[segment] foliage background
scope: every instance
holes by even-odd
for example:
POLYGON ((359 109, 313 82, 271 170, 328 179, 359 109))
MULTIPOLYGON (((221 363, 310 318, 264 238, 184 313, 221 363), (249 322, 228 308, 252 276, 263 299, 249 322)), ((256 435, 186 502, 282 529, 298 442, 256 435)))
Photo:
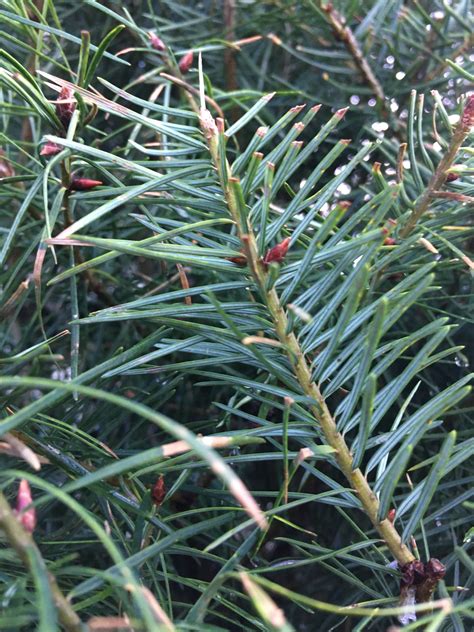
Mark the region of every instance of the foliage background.
MULTIPOLYGON (((29 478, 37 508, 35 539, 47 566, 82 618, 128 615, 153 630, 146 603, 123 586, 130 582, 147 586, 178 629, 280 629, 267 621, 269 604, 258 613, 237 577, 225 574, 245 570, 301 595, 334 605, 324 612, 294 595, 273 596, 296 630, 387 630, 396 618, 349 617, 337 607, 357 603, 396 605, 399 575, 385 565, 392 559, 356 503, 314 423, 282 350, 257 344, 257 355, 241 350, 222 330, 276 337, 249 275, 226 260, 241 249, 235 234, 224 222, 228 215, 186 94, 162 74, 192 48, 195 63, 184 79, 197 88, 197 51, 203 54, 206 91, 237 130, 228 141, 227 158, 235 163, 255 141, 257 128, 268 125, 276 134, 262 151, 283 147, 274 157, 282 180, 269 209, 273 222, 314 173, 319 177, 308 207, 323 193, 328 199, 317 208, 309 232, 291 247, 277 285, 279 293, 301 274, 300 293, 309 292, 300 304, 314 316, 329 313, 319 332, 307 332, 312 352, 321 353, 338 321, 346 327, 364 309, 391 291, 393 309, 406 298, 408 308, 385 334, 370 361, 398 348, 394 361, 379 372, 377 390, 394 397, 369 436, 363 465, 386 440, 400 410, 403 420, 438 396, 434 409, 421 424, 434 426, 412 441, 413 452, 389 501, 401 511, 396 523, 402 533, 408 521, 423 559, 440 558, 448 569, 437 596, 451 596, 457 611, 431 620, 432 629, 468 630, 472 563, 468 558, 472 483, 472 396, 465 391, 473 351, 463 347, 472 335, 472 233, 469 203, 472 199, 472 151, 467 142, 454 162, 461 177, 442 188, 453 196, 437 198, 411 234, 402 234, 414 202, 428 185, 470 88, 472 33, 468 2, 335 1, 336 14, 314 1, 94 2, 0 1, 1 46, 36 78, 30 99, 3 73, 1 87, 0 284, 2 389, 1 402, 6 429, 48 461, 34 477, 24 461, 2 456, 1 486, 13 505, 19 478, 29 478), (271 509, 282 487, 285 428, 283 395, 292 396, 300 406, 289 414, 289 460, 307 445, 316 455, 298 468, 290 487, 289 507, 281 510, 260 548, 258 534, 222 481, 209 468, 210 453, 140 460, 143 451, 173 441, 185 427, 195 434, 235 436, 235 446, 219 451, 265 510, 271 509), (90 123, 83 125, 92 102, 81 103, 77 132, 64 156, 75 173, 104 181, 104 188, 71 194, 66 190, 68 171, 38 154, 46 135, 63 137, 53 122, 58 85, 51 76, 77 83, 76 69, 86 66, 83 30, 97 46, 118 24, 122 25, 91 78, 91 87, 107 97, 90 123), (168 250, 124 252, 67 279, 56 276, 77 264, 156 234, 182 228, 180 235, 167 237, 168 250), (105 241, 74 248, 55 245, 55 255, 44 240, 109 201, 112 209, 78 232, 105 241), (56 391, 44 398, 41 378, 80 381, 125 399, 120 403, 98 398, 96 393, 56 391), (297 138, 306 144, 331 120, 329 132, 319 146, 291 173, 298 148, 290 143, 297 138), (151 181, 148 169, 160 174, 180 172, 153 197, 134 194, 132 188, 151 181), (338 231, 327 219, 345 208, 340 227, 355 219, 345 238, 345 259, 327 243, 338 231), (183 289, 177 264, 182 264, 194 294, 192 305, 183 302, 184 292, 152 305, 142 299, 183 289), (361 299, 344 283, 359 256, 367 256, 367 277, 353 277, 364 289, 361 299), (328 233, 316 246, 322 261, 308 271, 303 256, 317 230, 328 233), (114 476, 98 474, 92 482, 87 473, 133 456, 137 459, 114 476), (400 183, 400 143, 408 143, 400 194, 389 209, 390 187, 400 183), (131 577, 107 571, 119 559, 137 559, 131 577), (163 474, 167 494, 160 507, 153 506, 150 491, 163 474), (150 153, 160 142, 178 150, 170 167, 163 156, 150 153), (170 63, 152 45, 148 32, 158 33, 169 48, 170 63), (343 13, 355 42, 337 37, 337 21, 343 13), (341 287, 346 303, 354 306, 346 324, 338 319, 345 301, 332 301, 341 287), (291 122, 278 123, 290 108, 306 102, 306 109, 291 122), (390 216, 398 221, 389 244, 379 237, 390 216), (178 423, 145 419, 140 404, 178 423), (259 111, 251 107, 269 91, 277 94, 259 111), (216 224, 190 230, 189 223, 210 220, 216 224), (437 249, 435 254, 417 241, 421 235, 437 249), (333 113, 349 105, 349 112, 337 122, 333 113), (129 200, 120 206, 113 201, 130 192, 129 200), (355 56, 354 42, 370 73, 355 56), (457 445, 447 453, 454 429, 457 445), (305 120, 305 128, 291 127, 295 120, 305 120), (313 119, 310 107, 323 104, 313 119), (119 88, 134 96, 120 99, 119 88), (118 113, 114 102, 130 109, 118 113)), ((1 629, 50 629, 56 615, 37 606, 49 589, 34 571, 28 574, 13 549, 4 547, 0 556, 1 629)), ((360 336, 339 339, 324 360, 358 368, 370 323, 363 322, 360 336)), ((252 161, 240 162, 248 208, 265 198, 264 177, 252 184, 252 161)), ((341 371, 337 389, 329 389, 328 401, 334 410, 354 387, 354 374, 341 371)), ((274 231, 271 245, 297 231, 305 217, 300 213, 274 231)), ((2 56, 3 69, 18 72, 10 57, 2 56)), ((293 320, 304 338, 304 323, 293 313, 293 320)))

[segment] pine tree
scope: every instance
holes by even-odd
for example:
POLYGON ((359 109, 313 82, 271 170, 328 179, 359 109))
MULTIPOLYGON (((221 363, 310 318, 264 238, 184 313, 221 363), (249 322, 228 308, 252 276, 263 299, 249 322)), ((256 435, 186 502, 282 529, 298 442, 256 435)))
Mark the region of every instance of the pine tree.
POLYGON ((330 3, 317 1, 127 2, 2 0, 0 187, 1 476, 0 507, 2 629, 11 630, 297 630, 368 629, 468 630, 473 603, 469 596, 473 449, 468 341, 472 323, 472 146, 468 140, 474 117, 470 52, 473 41, 468 2, 378 0, 330 3))

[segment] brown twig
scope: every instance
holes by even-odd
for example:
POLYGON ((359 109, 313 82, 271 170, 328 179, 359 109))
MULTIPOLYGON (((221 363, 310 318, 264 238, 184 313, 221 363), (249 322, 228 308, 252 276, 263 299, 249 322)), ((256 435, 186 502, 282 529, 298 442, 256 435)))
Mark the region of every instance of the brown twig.
MULTIPOLYGON (((186 268, 181 264, 177 263, 176 265, 181 285, 184 290, 189 290, 190 287, 186 272, 186 268)), ((189 295, 184 297, 184 301, 186 305, 192 305, 192 299, 189 295)))
POLYGON ((359 44, 351 28, 347 26, 344 16, 334 9, 332 3, 320 6, 326 13, 336 36, 343 42, 354 61, 360 73, 375 95, 380 106, 387 113, 385 103, 385 95, 382 87, 365 57, 359 44))
POLYGON ((4 318, 10 314, 14 310, 29 287, 30 277, 21 282, 17 288, 4 304, 0 308, 0 318, 4 318))
POLYGON ((442 75, 442 74, 449 65, 447 59, 452 61, 456 60, 459 56, 463 55, 471 50, 474 44, 474 35, 469 33, 465 38, 462 44, 457 48, 450 54, 449 58, 446 59, 434 69, 428 75, 424 80, 425 82, 429 82, 438 77, 442 75))
POLYGON ((400 232, 400 236, 404 238, 408 236, 416 226, 419 221, 429 208, 430 203, 434 196, 446 181, 448 174, 448 170, 453 164, 457 154, 469 132, 474 122, 474 95, 471 95, 466 102, 462 115, 454 131, 447 149, 440 161, 429 183, 417 200, 407 222, 400 232))
POLYGON ((24 528, 13 512, 13 511, 2 492, 0 492, 0 528, 4 533, 11 547, 15 550, 25 567, 33 574, 33 559, 39 560, 48 582, 58 613, 59 619, 64 628, 68 632, 79 632, 84 629, 80 619, 58 586, 55 578, 51 573, 46 570, 46 566, 39 550, 30 534, 24 528))

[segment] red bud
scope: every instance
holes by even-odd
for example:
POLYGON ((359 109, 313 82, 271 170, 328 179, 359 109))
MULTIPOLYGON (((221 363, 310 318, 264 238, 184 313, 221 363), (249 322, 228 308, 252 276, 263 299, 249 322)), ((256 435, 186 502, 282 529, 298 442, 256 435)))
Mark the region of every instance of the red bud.
POLYGON ((160 507, 165 497, 166 493, 166 489, 163 474, 157 480, 154 485, 152 489, 152 494, 151 494, 153 502, 157 507, 160 507))
POLYGON ((285 257, 289 248, 290 239, 289 237, 284 239, 284 240, 266 252, 263 260, 266 265, 273 262, 281 263, 285 257))
POLYGON ((33 533, 36 525, 36 509, 31 508, 23 512, 24 509, 32 503, 32 497, 30 487, 28 481, 23 478, 20 482, 18 491, 16 511, 19 519, 22 525, 28 533, 33 533))
POLYGON ((452 172, 447 173, 446 182, 450 182, 455 181, 459 179, 459 174, 452 172))
POLYGON ((396 244, 396 239, 391 237, 386 237, 384 241, 384 245, 388 245, 391 246, 396 244))
POLYGON ((390 509, 387 515, 387 519, 392 523, 394 523, 396 515, 396 511, 393 507, 392 509, 390 509))
POLYGON ((101 181, 85 178, 73 177, 69 187, 70 191, 71 190, 79 191, 92 189, 103 184, 103 182, 101 181))
POLYGON ((63 148, 55 143, 51 142, 48 141, 41 149, 40 151, 40 155, 45 156, 50 156, 58 154, 61 150, 63 148))
POLYGON ((194 56, 193 51, 190 51, 184 55, 181 59, 179 63, 179 68, 182 73, 185 74, 188 72, 192 65, 194 56))
POLYGON ((152 47, 156 50, 161 52, 166 50, 166 46, 162 40, 154 33, 149 31, 148 35, 152 47))
POLYGON ((59 118, 65 129, 67 129, 71 118, 74 111, 76 107, 76 103, 73 96, 73 91, 69 87, 65 86, 60 90, 58 102, 59 101, 56 105, 56 112, 59 118))

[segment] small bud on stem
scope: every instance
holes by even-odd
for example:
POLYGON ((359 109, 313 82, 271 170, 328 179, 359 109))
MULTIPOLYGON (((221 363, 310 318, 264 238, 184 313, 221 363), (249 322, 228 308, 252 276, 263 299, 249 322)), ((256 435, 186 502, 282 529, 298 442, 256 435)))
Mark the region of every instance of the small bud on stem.
POLYGON ((101 185, 104 183, 101 181, 85 178, 77 177, 73 177, 69 187, 70 190, 74 191, 78 191, 89 190, 101 185))
POLYGON ((25 530, 32 534, 34 531, 36 524, 36 511, 33 507, 25 511, 23 510, 30 505, 31 505, 32 501, 31 489, 27 480, 23 478, 20 482, 17 498, 16 512, 19 520, 25 530))
POLYGON ((74 100, 73 91, 69 87, 65 86, 61 89, 59 94, 59 98, 56 104, 56 112, 64 128, 67 130, 69 123, 74 112, 76 108, 76 101, 74 100))
POLYGON ((186 74, 190 69, 192 67, 194 55, 193 51, 190 51, 184 55, 181 59, 179 63, 179 69, 181 73, 186 74))
POLYGON ((166 50, 166 46, 162 40, 156 34, 152 32, 148 32, 148 37, 149 37, 152 48, 160 52, 162 52, 166 50))
POLYGON ((290 237, 283 239, 283 241, 272 248, 268 250, 264 257, 263 262, 267 265, 272 262, 281 263, 284 259, 288 251, 290 242, 290 237))
POLYGON ((161 475, 156 481, 152 489, 152 493, 151 494, 153 502, 157 507, 161 506, 166 495, 166 489, 163 475, 161 475))

